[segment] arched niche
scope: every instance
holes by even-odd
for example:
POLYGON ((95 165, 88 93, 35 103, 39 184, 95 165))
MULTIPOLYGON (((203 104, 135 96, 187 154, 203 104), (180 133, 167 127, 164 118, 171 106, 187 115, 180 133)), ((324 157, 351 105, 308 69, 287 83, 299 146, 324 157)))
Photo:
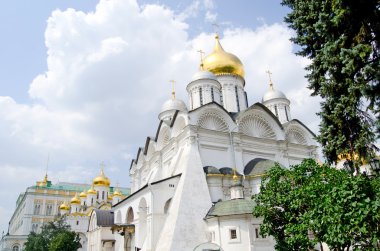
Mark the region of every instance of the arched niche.
POLYGON ((272 127, 264 117, 259 114, 249 114, 241 119, 241 121, 239 121, 239 131, 244 134, 250 136, 260 138, 272 139, 276 139, 276 134, 272 127))
POLYGON ((169 143, 170 139, 170 129, 169 127, 165 125, 160 128, 160 130, 157 141, 157 146, 158 150, 162 149, 164 147, 169 143))
POLYGON ((134 220, 134 212, 132 207, 129 207, 127 211, 126 222, 128 224, 132 224, 132 223, 134 220))
POLYGON ((180 117, 177 117, 174 123, 172 130, 172 137, 175 137, 179 135, 186 126, 187 124, 185 118, 182 116, 178 116, 180 117))
POLYGON ((229 128, 227 123, 225 119, 218 112, 214 111, 207 111, 203 113, 202 113, 197 122, 197 125, 202 128, 210 130, 225 132, 229 132, 229 128))
POLYGON ((172 198, 168 199, 165 203, 164 208, 164 214, 168 214, 171 204, 172 200, 172 198))
POLYGON ((306 138, 305 134, 302 129, 293 126, 287 130, 286 133, 286 138, 289 143, 299 144, 303 145, 307 145, 308 143, 307 136, 306 138))

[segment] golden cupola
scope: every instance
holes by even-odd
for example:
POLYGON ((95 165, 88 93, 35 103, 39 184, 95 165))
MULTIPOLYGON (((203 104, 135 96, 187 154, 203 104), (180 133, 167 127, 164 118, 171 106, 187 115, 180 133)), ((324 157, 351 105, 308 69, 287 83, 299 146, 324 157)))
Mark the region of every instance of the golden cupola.
POLYGON ((60 210, 66 210, 66 211, 70 210, 70 206, 65 203, 67 202, 63 202, 60 206, 60 208, 59 206, 60 210))
POLYGON ((109 187, 110 186, 110 182, 109 178, 107 178, 104 174, 104 172, 102 168, 101 171, 99 175, 93 179, 93 185, 96 186, 105 186, 109 187))
POLYGON ((96 195, 97 193, 92 184, 91 188, 87 191, 87 195, 88 194, 96 195))
POLYGON ((86 198, 87 196, 87 194, 85 190, 81 192, 79 196, 81 198, 86 198))
POLYGON ((123 196, 120 190, 118 188, 114 191, 113 196, 117 196, 122 197, 123 196))
POLYGON ((214 51, 203 59, 203 69, 211 72, 216 75, 220 75, 229 74, 237 75, 243 78, 245 73, 243 64, 238 57, 232 54, 225 51, 221 45, 219 39, 218 35, 215 37, 216 41, 214 51))
POLYGON ((77 193, 76 193, 74 197, 71 199, 70 204, 80 204, 80 199, 77 193))

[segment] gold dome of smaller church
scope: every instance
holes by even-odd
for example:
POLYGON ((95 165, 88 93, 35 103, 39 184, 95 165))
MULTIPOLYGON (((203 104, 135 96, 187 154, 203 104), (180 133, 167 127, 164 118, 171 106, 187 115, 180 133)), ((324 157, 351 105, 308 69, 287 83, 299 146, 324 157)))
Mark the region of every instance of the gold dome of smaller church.
POLYGON ((211 72, 216 75, 231 74, 237 75, 243 78, 245 74, 244 67, 242 63, 238 57, 232 54, 225 51, 222 47, 219 41, 219 36, 215 36, 216 42, 213 52, 204 58, 203 63, 203 69, 211 72))
POLYGON ((118 189, 117 188, 113 194, 113 196, 120 196, 121 198, 122 194, 121 191, 118 189))
POLYGON ((88 194, 96 195, 97 193, 92 184, 91 188, 87 191, 87 195, 88 194))
POLYGON ((70 208, 69 204, 68 206, 64 201, 60 206, 60 208, 59 206, 60 210, 67 210, 67 212, 70 208))
POLYGON ((74 197, 71 199, 70 204, 80 204, 80 197, 79 199, 77 192, 74 197))
POLYGON ((102 168, 101 171, 99 175, 93 179, 93 185, 96 186, 110 186, 110 182, 109 178, 104 175, 104 172, 102 168))
POLYGON ((79 196, 80 198, 84 198, 88 196, 87 195, 86 191, 82 191, 79 196))

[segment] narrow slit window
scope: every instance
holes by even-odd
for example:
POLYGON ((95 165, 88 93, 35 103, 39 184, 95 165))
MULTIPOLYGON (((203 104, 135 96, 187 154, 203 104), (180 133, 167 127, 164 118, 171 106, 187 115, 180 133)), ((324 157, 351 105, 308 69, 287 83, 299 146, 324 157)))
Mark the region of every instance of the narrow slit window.
POLYGON ((236 85, 235 87, 235 93, 236 99, 237 109, 239 113, 240 111, 240 107, 238 93, 238 89, 236 85))
POLYGON ((203 98, 202 91, 202 87, 199 88, 200 103, 201 107, 203 104, 203 98))

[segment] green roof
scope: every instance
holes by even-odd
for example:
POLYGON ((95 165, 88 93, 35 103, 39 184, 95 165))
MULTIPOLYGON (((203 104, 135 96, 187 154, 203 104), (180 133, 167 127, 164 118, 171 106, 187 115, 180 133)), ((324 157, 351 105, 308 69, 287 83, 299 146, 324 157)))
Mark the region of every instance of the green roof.
POLYGON ((214 217, 227 216, 231 215, 252 214, 253 209, 255 205, 255 204, 252 200, 240 199, 232 199, 234 200, 220 201, 213 205, 207 214, 205 218, 208 219, 214 217))
MULTIPOLYGON (((32 188, 39 189, 57 190, 70 191, 81 192, 84 190, 88 191, 86 190, 90 189, 91 185, 87 184, 71 183, 61 182, 56 184, 52 184, 50 181, 45 185, 47 186, 32 186, 32 188)), ((128 195, 130 194, 130 190, 129 188, 119 187, 120 192, 121 191, 123 195, 128 195)), ((112 193, 115 189, 116 188, 111 186, 110 189, 110 190, 112 193)))

